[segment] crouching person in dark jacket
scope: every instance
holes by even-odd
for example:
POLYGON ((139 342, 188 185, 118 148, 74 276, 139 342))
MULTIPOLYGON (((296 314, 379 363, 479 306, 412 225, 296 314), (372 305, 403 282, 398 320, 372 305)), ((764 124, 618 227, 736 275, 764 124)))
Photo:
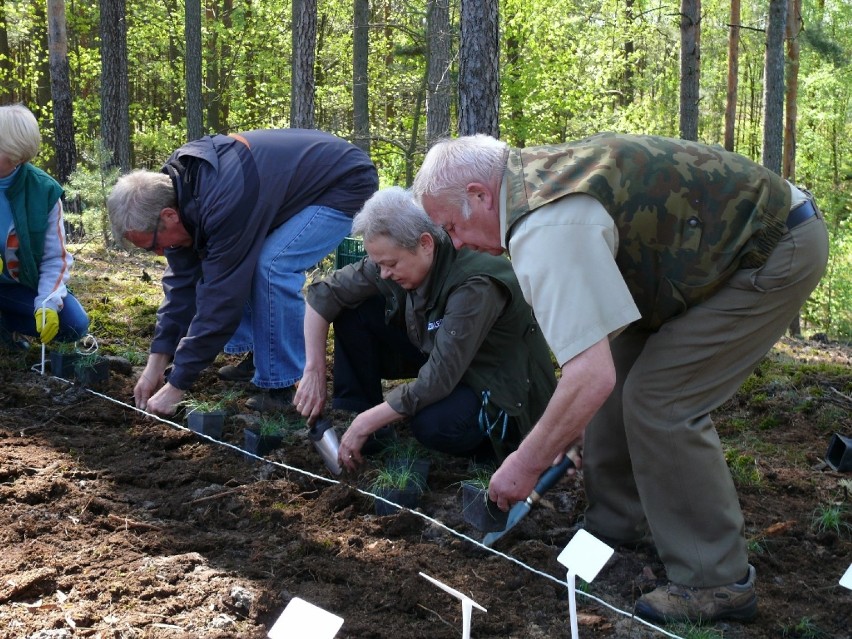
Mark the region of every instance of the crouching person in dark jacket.
POLYGON ((550 354, 529 306, 525 303, 508 259, 455 249, 443 229, 434 224, 406 190, 395 187, 376 192, 354 219, 353 234, 362 235, 368 256, 358 263, 344 267, 308 287, 305 321, 306 366, 294 400, 300 413, 312 421, 322 413, 326 402, 326 341, 331 323, 335 329, 334 386, 333 408, 359 412, 342 438, 339 450, 340 462, 352 471, 362 460, 362 448, 374 432, 407 417, 414 436, 425 446, 452 455, 503 458, 539 418, 556 385, 550 354), (408 379, 413 378, 382 397, 381 379, 408 379))
POLYGON ((167 257, 168 265, 163 281, 165 298, 159 309, 148 363, 134 389, 136 406, 161 415, 171 414, 202 370, 212 363, 219 352, 254 352, 253 384, 264 391, 246 402, 249 407, 263 412, 286 407, 305 364, 303 333, 304 300, 301 293, 306 271, 332 251, 349 232, 352 218, 378 187, 377 171, 367 155, 353 145, 330 134, 314 130, 293 129, 252 131, 241 134, 206 136, 181 147, 169 158, 161 172, 137 171, 120 178, 107 201, 115 237, 167 257), (166 383, 164 372, 171 361, 174 365, 166 383))

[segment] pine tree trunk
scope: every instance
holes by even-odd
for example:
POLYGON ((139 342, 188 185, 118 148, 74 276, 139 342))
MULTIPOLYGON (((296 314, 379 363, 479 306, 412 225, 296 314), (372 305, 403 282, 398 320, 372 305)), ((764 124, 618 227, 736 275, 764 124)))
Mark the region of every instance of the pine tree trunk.
POLYGON ((317 8, 316 0, 292 0, 292 42, 291 101, 290 124, 291 128, 314 128, 314 104, 315 84, 314 67, 316 43, 317 8))
POLYGON ((61 183, 65 183, 76 166, 77 154, 74 134, 73 111, 67 51, 67 39, 65 5, 65 0, 48 0, 47 7, 49 54, 55 137, 56 168, 55 177, 61 183))
POLYGON ((786 25, 787 0, 770 0, 766 42, 766 50, 764 84, 764 132, 762 158, 762 165, 781 175, 783 138, 784 76, 784 49, 783 44, 786 25))
POLYGON ((700 74, 700 0, 681 0, 681 51, 680 55, 681 65, 680 88, 680 138, 687 140, 697 140, 698 132, 698 117, 700 74))
POLYGON ((724 148, 729 151, 735 151, 735 127, 737 112, 738 86, 740 26, 740 0, 731 0, 728 51, 727 93, 726 98, 724 142, 724 148))
POLYGON ((486 134, 499 137, 499 58, 498 35, 498 0, 461 0, 459 70, 459 118, 458 135, 486 134))
POLYGON ((450 102, 451 98, 450 69, 450 55, 452 36, 450 29, 448 0, 429 0, 427 19, 428 66, 427 91, 427 133, 426 137, 427 147, 439 139, 450 135, 450 102))

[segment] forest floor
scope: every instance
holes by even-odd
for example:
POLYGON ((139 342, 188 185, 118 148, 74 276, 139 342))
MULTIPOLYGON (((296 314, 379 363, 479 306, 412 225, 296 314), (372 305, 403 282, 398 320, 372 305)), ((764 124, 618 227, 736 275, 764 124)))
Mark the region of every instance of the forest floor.
MULTIPOLYGON (((460 602, 419 576, 422 572, 469 596, 488 611, 473 610, 472 637, 533 639, 570 636, 565 568, 556 561, 582 517, 584 498, 580 482, 565 477, 492 551, 480 545, 482 534, 464 521, 459 483, 471 475, 466 461, 433 455, 427 488, 417 509, 380 518, 367 494, 369 471, 332 480, 301 428, 263 461, 242 455, 243 429, 258 417, 244 408, 248 385, 221 382, 214 373, 225 357, 207 370, 193 392, 196 397, 221 397, 237 389, 220 443, 204 439, 186 429, 181 415, 163 422, 132 409, 132 389, 152 325, 163 262, 143 257, 92 251, 78 258, 76 292, 93 315, 93 329, 103 352, 116 355, 109 380, 91 388, 40 373, 41 349, 34 344, 26 354, 0 354, 0 638, 262 638, 295 596, 343 618, 337 638, 452 638, 463 632, 460 602)), ((654 551, 617 551, 591 584, 578 583, 579 635, 592 638, 719 637, 742 639, 810 638, 849 639, 852 626, 852 593, 837 584, 852 560, 852 474, 832 471, 823 461, 833 433, 852 434, 852 348, 840 344, 784 338, 764 360, 739 393, 714 415, 743 506, 751 554, 758 576, 759 613, 751 624, 719 623, 702 627, 666 626, 668 635, 629 616, 636 597, 666 575, 654 551)))

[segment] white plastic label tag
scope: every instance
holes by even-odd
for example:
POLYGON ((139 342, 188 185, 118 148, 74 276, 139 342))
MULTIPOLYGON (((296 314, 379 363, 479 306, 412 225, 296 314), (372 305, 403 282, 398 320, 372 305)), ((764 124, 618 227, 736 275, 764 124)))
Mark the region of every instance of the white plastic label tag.
POLYGON ((343 624, 343 619, 295 596, 269 631, 267 636, 271 639, 332 639, 343 624))
POLYGON ((557 558, 559 562, 588 583, 592 582, 600 570, 613 554, 614 549, 581 528, 569 542, 557 558))
POLYGON ((847 589, 852 590, 852 564, 850 564, 842 578, 840 580, 839 584, 847 589))

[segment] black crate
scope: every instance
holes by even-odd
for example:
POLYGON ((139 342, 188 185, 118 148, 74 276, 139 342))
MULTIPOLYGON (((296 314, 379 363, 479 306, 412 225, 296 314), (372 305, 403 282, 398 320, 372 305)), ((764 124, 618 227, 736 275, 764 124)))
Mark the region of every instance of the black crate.
POLYGON ((344 266, 358 262, 366 255, 362 238, 346 237, 337 248, 335 254, 335 268, 338 269, 344 266))

